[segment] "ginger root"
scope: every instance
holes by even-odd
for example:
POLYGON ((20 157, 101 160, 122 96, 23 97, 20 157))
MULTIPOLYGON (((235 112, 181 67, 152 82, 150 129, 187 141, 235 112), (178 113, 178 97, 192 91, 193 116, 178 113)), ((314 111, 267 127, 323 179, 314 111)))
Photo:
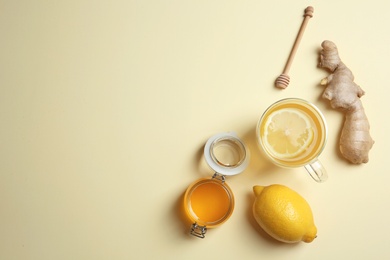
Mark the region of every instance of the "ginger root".
POLYGON ((321 85, 326 85, 323 95, 324 98, 329 100, 332 108, 337 109, 341 109, 345 114, 345 119, 340 138, 340 149, 341 153, 346 159, 355 164, 367 163, 369 160, 368 154, 374 143, 369 132, 370 126, 360 98, 366 93, 354 82, 354 77, 351 71, 340 59, 336 45, 332 42, 327 40, 322 42, 322 50, 320 54, 320 62, 319 67, 327 69, 332 73, 329 76, 321 80, 321 85))

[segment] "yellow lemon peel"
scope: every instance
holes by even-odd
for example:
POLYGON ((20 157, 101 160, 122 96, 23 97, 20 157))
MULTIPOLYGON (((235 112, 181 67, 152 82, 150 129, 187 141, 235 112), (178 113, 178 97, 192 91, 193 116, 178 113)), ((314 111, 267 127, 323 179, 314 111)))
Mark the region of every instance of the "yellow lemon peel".
POLYGON ((253 190, 256 197, 253 207, 253 213, 256 221, 264 231, 277 240, 287 243, 293 243, 301 241, 308 243, 312 242, 317 237, 317 229, 314 223, 313 215, 310 207, 306 200, 293 190, 283 185, 274 184, 269 186, 254 186, 253 190))

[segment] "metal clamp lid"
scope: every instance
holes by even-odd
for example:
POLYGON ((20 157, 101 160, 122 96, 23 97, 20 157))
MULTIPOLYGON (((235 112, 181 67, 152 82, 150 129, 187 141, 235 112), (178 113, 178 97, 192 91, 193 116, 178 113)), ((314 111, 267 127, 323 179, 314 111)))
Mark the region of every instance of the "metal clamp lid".
POLYGON ((190 234, 197 237, 201 238, 205 238, 205 233, 206 235, 207 230, 206 226, 201 226, 196 223, 194 223, 193 225, 192 223, 190 234))

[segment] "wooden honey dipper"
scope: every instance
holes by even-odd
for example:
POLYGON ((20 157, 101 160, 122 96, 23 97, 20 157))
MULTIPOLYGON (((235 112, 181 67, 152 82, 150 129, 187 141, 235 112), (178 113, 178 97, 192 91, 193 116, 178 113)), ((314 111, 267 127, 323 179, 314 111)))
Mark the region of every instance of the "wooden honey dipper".
POLYGON ((289 85, 290 79, 288 73, 290 69, 293 60, 296 52, 297 50, 307 24, 310 18, 313 17, 314 8, 312 6, 308 6, 305 10, 304 17, 304 19, 301 26, 294 44, 282 74, 276 79, 275 84, 276 87, 284 89, 289 85))

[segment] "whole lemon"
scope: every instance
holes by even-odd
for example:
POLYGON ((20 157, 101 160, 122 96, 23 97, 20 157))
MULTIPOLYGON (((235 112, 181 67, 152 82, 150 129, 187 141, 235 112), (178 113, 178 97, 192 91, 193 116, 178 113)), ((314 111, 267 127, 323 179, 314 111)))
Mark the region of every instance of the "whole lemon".
POLYGON ((296 192, 286 186, 275 184, 268 186, 254 186, 253 190, 256 197, 253 207, 253 213, 257 222, 265 232, 277 240, 288 243, 293 243, 303 241, 308 243, 313 241, 316 237, 317 229, 314 223, 312 211, 306 200, 296 192))

